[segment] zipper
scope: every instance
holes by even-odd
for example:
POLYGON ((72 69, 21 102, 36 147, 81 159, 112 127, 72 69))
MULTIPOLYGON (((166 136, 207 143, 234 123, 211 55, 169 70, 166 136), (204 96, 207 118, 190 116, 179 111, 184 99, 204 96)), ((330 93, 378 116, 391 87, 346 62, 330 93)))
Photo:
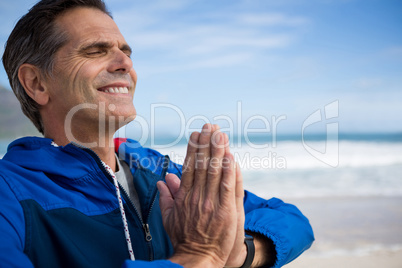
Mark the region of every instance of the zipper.
POLYGON ((150 232, 149 225, 150 224, 144 224, 143 227, 144 230, 146 235, 146 241, 150 242, 152 240, 152 236, 150 232))
POLYGON ((121 185, 122 184, 118 183, 120 188, 123 193, 123 196, 129 205, 130 210, 134 210, 144 230, 145 234, 145 238, 147 242, 150 242, 152 239, 152 237, 149 230, 149 225, 144 223, 142 216, 132 201, 129 197, 126 191, 121 185))
MULTIPOLYGON (((167 172, 168 166, 169 160, 170 162, 169 156, 165 155, 164 158, 163 167, 160 178, 164 178, 165 177, 167 172)), ((154 195, 152 203, 150 207, 149 212, 146 219, 146 222, 148 222, 151 212, 156 200, 157 190, 156 190, 154 195)))
MULTIPOLYGON (((156 189, 154 194, 152 203, 148 211, 148 214, 145 220, 145 225, 142 221, 143 225, 143 227, 145 234, 145 238, 148 242, 150 253, 150 259, 148 260, 152 261, 153 259, 153 248, 151 243, 149 242, 152 240, 152 236, 150 230, 149 224, 148 223, 150 215, 156 200, 157 193, 157 189, 156 189)), ((166 175, 168 167, 168 164, 170 160, 168 156, 166 155, 165 154, 164 159, 163 168, 161 174, 161 178, 164 178, 166 175)), ((133 207, 135 208, 134 204, 133 207)))

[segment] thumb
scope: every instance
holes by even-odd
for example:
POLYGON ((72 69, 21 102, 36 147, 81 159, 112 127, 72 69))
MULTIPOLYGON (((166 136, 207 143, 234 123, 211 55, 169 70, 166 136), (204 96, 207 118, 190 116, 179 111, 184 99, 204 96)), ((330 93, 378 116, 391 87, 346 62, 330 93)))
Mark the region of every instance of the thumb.
POLYGON ((173 197, 174 200, 176 197, 180 187, 181 182, 177 175, 173 174, 167 174, 165 178, 166 182, 166 184, 168 187, 173 197))
POLYGON ((162 181, 158 181, 157 183, 157 187, 160 193, 159 205, 160 205, 163 220, 165 223, 166 216, 167 218, 170 213, 171 209, 172 209, 174 204, 174 200, 172 194, 169 189, 167 185, 162 181))

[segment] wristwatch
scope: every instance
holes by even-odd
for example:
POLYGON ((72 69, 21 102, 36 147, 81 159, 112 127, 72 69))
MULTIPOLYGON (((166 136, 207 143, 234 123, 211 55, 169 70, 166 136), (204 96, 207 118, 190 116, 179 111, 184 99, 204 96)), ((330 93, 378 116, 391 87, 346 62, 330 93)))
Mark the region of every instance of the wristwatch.
POLYGON ((247 249, 247 255, 244 264, 239 268, 247 268, 251 267, 252 262, 253 262, 255 254, 255 249, 254 240, 253 236, 246 234, 245 235, 244 242, 245 242, 247 249))

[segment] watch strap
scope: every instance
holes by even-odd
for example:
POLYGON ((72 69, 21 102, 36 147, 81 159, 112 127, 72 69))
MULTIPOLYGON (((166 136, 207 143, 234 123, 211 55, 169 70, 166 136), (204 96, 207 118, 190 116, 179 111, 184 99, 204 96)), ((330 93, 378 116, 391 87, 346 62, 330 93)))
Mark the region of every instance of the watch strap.
POLYGON ((247 268, 251 267, 251 265, 254 259, 255 254, 255 250, 254 239, 251 235, 247 235, 246 233, 244 241, 246 245, 247 249, 247 255, 244 263, 243 264, 240 268, 247 268))

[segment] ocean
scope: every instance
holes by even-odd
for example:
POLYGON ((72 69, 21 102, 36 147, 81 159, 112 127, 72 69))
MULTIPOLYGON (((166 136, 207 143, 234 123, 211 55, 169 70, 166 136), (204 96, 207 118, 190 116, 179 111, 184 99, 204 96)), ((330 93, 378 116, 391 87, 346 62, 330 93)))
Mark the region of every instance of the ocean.
MULTIPOLYGON (((394 196, 402 196, 402 133, 400 134, 340 134, 337 140, 326 140, 324 135, 315 135, 303 140, 295 135, 281 136, 274 138, 255 137, 247 140, 234 137, 231 146, 231 151, 241 168, 244 180, 244 187, 262 197, 267 198, 273 197, 288 198, 313 197, 394 196)), ((186 150, 186 144, 185 139, 173 144, 171 140, 165 138, 146 143, 145 146, 150 146, 169 156, 174 162, 183 163, 186 150)), ((10 140, 0 140, 0 158, 4 155, 10 140)))
MULTIPOLYGON (((275 143, 271 141, 266 143, 257 138, 248 144, 243 140, 239 143, 231 145, 231 151, 240 165, 244 180, 244 188, 251 191, 264 198, 276 197, 285 198, 317 197, 388 196, 402 196, 402 135, 392 134, 373 134, 367 135, 355 134, 339 135, 338 140, 324 140, 325 136, 318 135, 307 140, 303 141, 296 136, 278 137, 275 143)), ((186 151, 186 144, 180 144, 172 147, 158 149, 169 156, 173 160, 182 164, 186 151)))

